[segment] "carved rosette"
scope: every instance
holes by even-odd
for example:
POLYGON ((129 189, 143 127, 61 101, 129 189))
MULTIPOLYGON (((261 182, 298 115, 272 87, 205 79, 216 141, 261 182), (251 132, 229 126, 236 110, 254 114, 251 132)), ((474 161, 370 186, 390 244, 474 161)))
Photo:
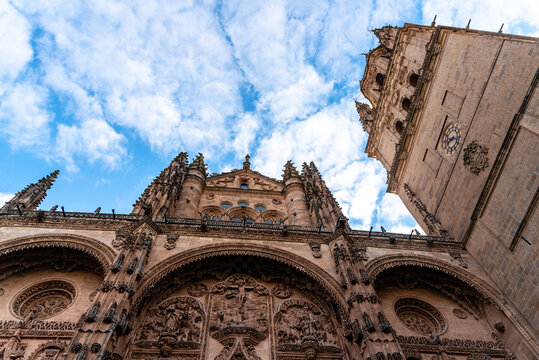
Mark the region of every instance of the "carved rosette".
POLYGON ((75 288, 71 283, 61 280, 52 280, 50 281, 42 282, 25 289, 17 295, 11 305, 12 312, 19 318, 24 319, 30 316, 34 320, 45 319, 56 315, 68 308, 72 303, 76 296, 76 292, 75 288))
POLYGON ((477 140, 473 140, 463 151, 464 166, 470 170, 473 174, 478 175, 484 170, 489 167, 488 151, 488 147, 485 146, 478 143, 477 140))
POLYGON ((425 336, 432 335, 439 335, 447 330, 447 321, 439 311, 433 306, 421 300, 413 298, 401 298, 395 302, 394 308, 398 318, 408 329, 425 336))

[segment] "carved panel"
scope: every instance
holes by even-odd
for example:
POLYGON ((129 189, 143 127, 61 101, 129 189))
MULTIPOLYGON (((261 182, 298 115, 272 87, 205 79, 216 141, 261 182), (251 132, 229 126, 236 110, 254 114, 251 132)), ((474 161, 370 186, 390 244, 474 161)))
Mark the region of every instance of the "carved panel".
POLYGON ((478 175, 489 166, 488 152, 488 148, 484 145, 479 144, 476 140, 473 140, 463 151, 464 166, 470 170, 473 174, 478 175))
POLYGON ((317 348, 317 352, 322 352, 337 353, 341 351, 339 348, 336 330, 329 316, 323 313, 313 304, 304 300, 292 299, 282 303, 274 317, 275 330, 277 346, 278 351, 304 351, 305 343, 310 343, 317 348))
POLYGON ((196 298, 185 296, 167 298, 155 307, 149 309, 146 314, 146 317, 141 327, 136 343, 138 347, 149 348, 162 347, 164 342, 173 349, 199 349, 202 341, 202 334, 203 324, 206 317, 202 304, 196 298))

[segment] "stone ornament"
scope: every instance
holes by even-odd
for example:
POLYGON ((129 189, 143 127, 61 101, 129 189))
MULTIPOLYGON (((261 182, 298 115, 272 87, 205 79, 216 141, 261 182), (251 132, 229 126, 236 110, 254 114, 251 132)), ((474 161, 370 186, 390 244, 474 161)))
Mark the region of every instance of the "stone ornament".
POLYGON ((5 291, 4 289, 0 287, 0 296, 4 295, 5 291))
POLYGON ((466 319, 468 317, 465 311, 461 309, 457 308, 454 308, 453 311, 453 313, 457 318, 462 319, 466 319))
POLYGON ((76 297, 76 292, 75 288, 71 283, 61 280, 53 280, 42 282, 27 288, 17 295, 11 305, 11 309, 16 316, 22 319, 32 316, 32 320, 43 320, 55 316, 69 307, 76 297))
POLYGON ((277 296, 276 297, 285 299, 290 297, 292 295, 292 291, 289 287, 284 284, 280 283, 275 285, 272 290, 273 295, 277 296))
POLYGON ((167 250, 171 250, 175 248, 176 246, 177 238, 178 240, 179 236, 178 234, 167 234, 166 244, 165 242, 164 247, 167 250))
POLYGON ((189 285, 187 289, 188 294, 194 297, 201 297, 207 294, 208 292, 207 286, 203 283, 194 283, 190 285, 189 285))
POLYGON ((447 322, 440 312, 433 306, 421 300, 414 298, 401 298, 395 302, 394 309, 397 316, 404 326, 411 330, 424 336, 433 335, 439 335, 447 330, 447 322))
POLYGON ((484 170, 489 167, 488 151, 488 147, 485 146, 478 143, 477 140, 473 140, 463 151, 464 166, 474 174, 478 175, 484 170))

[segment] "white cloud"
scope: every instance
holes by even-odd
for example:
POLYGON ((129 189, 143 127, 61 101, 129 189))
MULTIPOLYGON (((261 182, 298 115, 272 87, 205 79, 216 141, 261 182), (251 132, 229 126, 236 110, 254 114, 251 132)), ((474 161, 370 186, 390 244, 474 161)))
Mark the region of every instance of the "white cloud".
POLYGON ((0 0, 0 55, 0 85, 0 96, 5 92, 7 88, 25 67, 28 62, 32 59, 33 53, 30 43, 31 27, 24 17, 6 0, 0 0))
POLYGON ((235 135, 233 139, 232 146, 236 154, 240 156, 248 154, 250 146, 253 142, 256 134, 261 124, 260 119, 255 115, 247 113, 238 121, 235 127, 235 135))
POLYGON ((48 91, 40 86, 28 83, 21 83, 16 85, 0 99, 0 133, 3 133, 12 147, 16 149, 27 148, 32 148, 36 146, 42 146, 48 143, 49 139, 49 128, 50 116, 45 108, 45 100, 48 91))
POLYGON ((80 126, 68 126, 62 125, 58 126, 57 145, 56 152, 65 159, 66 167, 71 171, 78 170, 73 157, 81 154, 87 157, 90 162, 101 161, 113 168, 117 166, 126 154, 126 150, 120 145, 124 141, 124 137, 116 132, 111 126, 104 121, 99 119, 91 119, 83 122, 80 126))
POLYGON ((409 212, 404 204, 400 198, 395 194, 385 193, 382 198, 378 206, 379 216, 391 223, 395 223, 400 221, 409 216, 409 212))
POLYGON ((531 0, 522 0, 510 2, 502 0, 479 0, 475 1, 461 0, 453 0, 444 2, 429 0, 423 1, 423 20, 427 25, 437 14, 437 24, 465 27, 471 18, 470 28, 491 31, 498 31, 503 22, 504 24, 504 33, 515 33, 526 35, 538 36, 539 32, 539 25, 537 21, 539 18, 539 2, 531 0))
POLYGON ((4 204, 13 198, 14 194, 4 193, 0 192, 0 208, 4 206, 4 204))

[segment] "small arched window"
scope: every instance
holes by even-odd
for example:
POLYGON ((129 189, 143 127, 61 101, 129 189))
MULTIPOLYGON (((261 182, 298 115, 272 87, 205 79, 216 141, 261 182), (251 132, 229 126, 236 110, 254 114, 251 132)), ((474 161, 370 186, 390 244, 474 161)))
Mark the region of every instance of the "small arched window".
POLYGON ((395 130, 399 135, 402 134, 402 133, 404 126, 402 121, 399 120, 395 122, 395 130))
POLYGON ((239 201, 238 204, 238 206, 243 207, 248 207, 249 205, 249 203, 245 201, 239 201))
POLYGON ((384 83, 385 75, 381 73, 377 73, 375 80, 377 84, 381 87, 382 87, 384 83))
POLYGON ((256 205, 255 208, 256 210, 261 211, 265 211, 266 209, 266 207, 262 205, 256 205))
POLYGON ((415 73, 412 73, 409 78, 409 84, 414 87, 416 87, 419 79, 419 75, 415 73))
POLYGON ((243 182, 241 183, 240 184, 240 189, 249 189, 249 187, 248 183, 243 182))
POLYGON ((223 208, 227 209, 232 207, 232 204, 228 202, 224 202, 220 204, 221 208, 223 208))
POLYGON ((411 104, 411 100, 409 98, 405 97, 402 101, 402 107, 405 111, 409 111, 410 109, 411 104))

